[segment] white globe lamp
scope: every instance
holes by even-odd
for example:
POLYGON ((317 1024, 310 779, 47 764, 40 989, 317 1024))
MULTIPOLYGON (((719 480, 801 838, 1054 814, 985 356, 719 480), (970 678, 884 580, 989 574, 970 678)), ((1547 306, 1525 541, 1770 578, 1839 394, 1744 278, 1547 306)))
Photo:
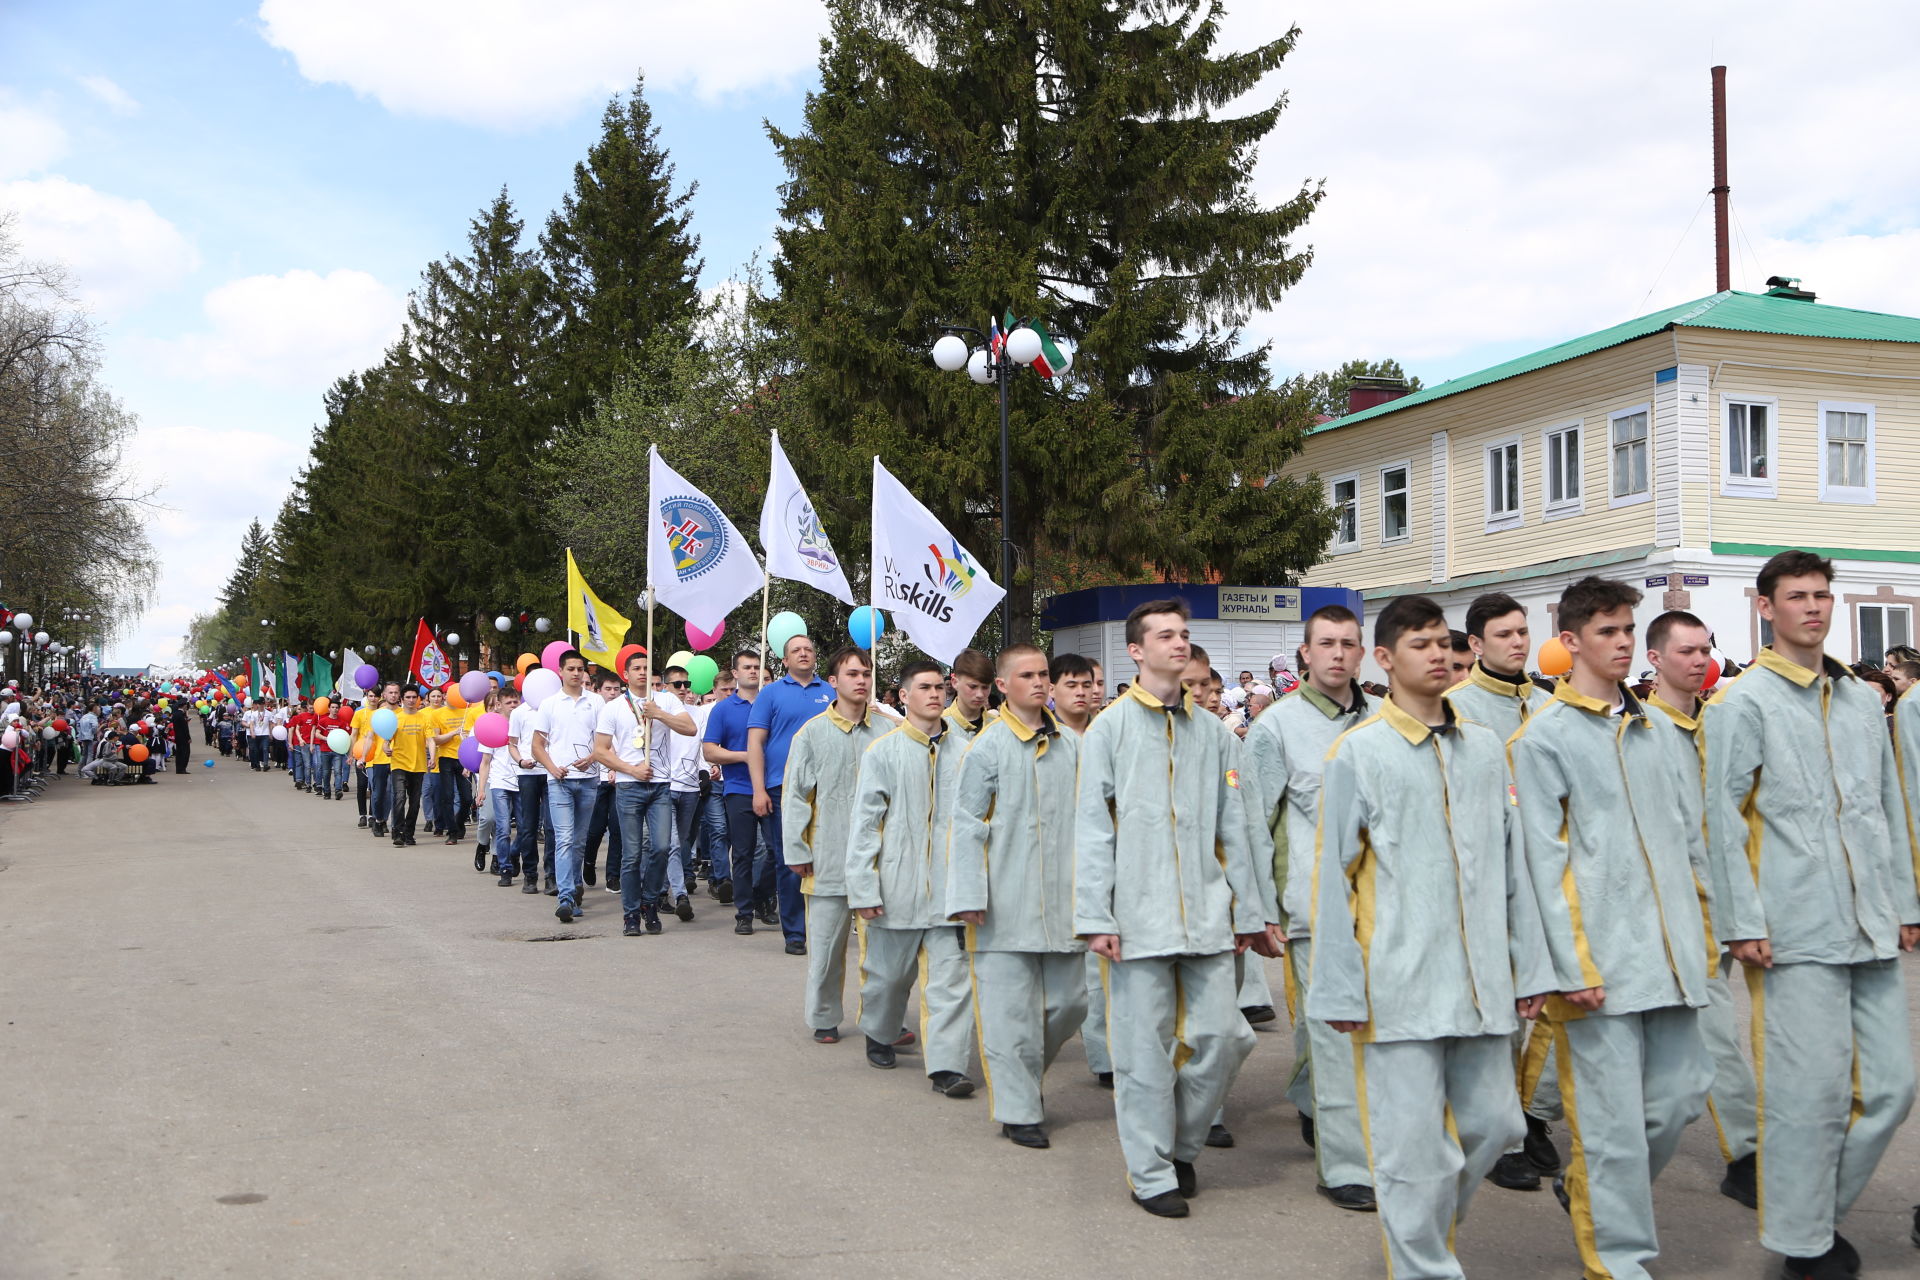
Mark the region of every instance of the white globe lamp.
POLYGON ((966 343, 956 335, 948 334, 938 339, 933 346, 932 353, 934 361, 939 368, 948 372, 958 371, 969 362, 969 351, 966 343))
POLYGON ((1011 358, 1021 364, 1030 364, 1041 355, 1042 345, 1040 335, 1030 327, 1023 326, 1016 329, 1007 337, 1006 349, 1011 358))

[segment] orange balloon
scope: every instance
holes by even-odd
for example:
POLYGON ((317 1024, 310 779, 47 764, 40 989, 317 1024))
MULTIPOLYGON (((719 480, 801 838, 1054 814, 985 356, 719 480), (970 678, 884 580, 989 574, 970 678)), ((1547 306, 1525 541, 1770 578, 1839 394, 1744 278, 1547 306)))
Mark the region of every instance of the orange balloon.
POLYGON ((134 744, 127 750, 128 758, 137 763, 144 763, 149 758, 149 749, 143 744, 134 744))
POLYGON ((522 653, 517 660, 517 673, 523 675, 531 667, 538 664, 540 660, 538 656, 530 653, 522 653))
POLYGON ((246 687, 249 683, 249 676, 244 673, 237 675, 234 679, 234 683, 240 687, 246 687))
POLYGON ((317 716, 323 716, 327 714, 331 706, 330 700, 325 697, 319 697, 314 700, 313 707, 313 713, 317 716))
POLYGON ((1570 672, 1573 663, 1571 654, 1559 638, 1555 637, 1549 639, 1541 646, 1538 657, 1538 668, 1544 674, 1551 676, 1563 676, 1570 672))
POLYGON ((459 691, 457 684, 449 684, 445 691, 446 706, 451 709, 464 710, 469 705, 459 691))

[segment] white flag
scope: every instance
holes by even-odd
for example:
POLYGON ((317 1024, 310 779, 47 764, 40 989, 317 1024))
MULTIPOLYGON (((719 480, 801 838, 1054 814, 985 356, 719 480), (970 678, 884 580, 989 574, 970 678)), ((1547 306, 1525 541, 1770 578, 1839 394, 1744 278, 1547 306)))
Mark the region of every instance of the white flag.
POLYGON ((895 627, 910 637, 922 651, 949 664, 971 642, 980 625, 1005 595, 978 562, 911 493, 884 469, 877 455, 874 460, 872 527, 872 604, 890 613, 895 627))
POLYGON ((342 663, 335 690, 339 697, 356 702, 363 700, 367 695, 365 691, 361 690, 353 678, 364 661, 353 649, 347 648, 342 650, 342 663))
POLYGON ((703 631, 713 632, 732 610, 765 584, 761 567, 744 539, 711 499, 683 479, 662 460, 656 447, 650 447, 649 541, 648 580, 659 602, 703 631))
POLYGON ((759 534, 768 574, 810 585, 834 596, 853 607, 856 603, 841 563, 774 432, 772 437, 770 483, 761 515, 759 534))

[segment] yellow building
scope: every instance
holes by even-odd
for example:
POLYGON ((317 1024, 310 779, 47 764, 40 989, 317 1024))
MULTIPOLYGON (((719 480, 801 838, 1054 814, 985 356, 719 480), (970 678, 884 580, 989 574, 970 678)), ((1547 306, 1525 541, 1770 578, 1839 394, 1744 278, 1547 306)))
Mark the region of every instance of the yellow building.
POLYGON ((1300 583, 1360 590, 1372 611, 1394 596, 1417 592, 1435 597, 1458 627, 1472 598, 1486 591, 1506 591, 1528 608, 1536 644, 1553 633, 1552 608, 1566 584, 1590 572, 1625 579, 1646 590, 1640 629, 1665 608, 1685 608, 1704 618, 1725 654, 1744 663, 1770 638, 1753 604, 1754 576, 1770 554, 1800 546, 1835 559, 1837 609, 1828 652, 1844 661, 1878 660, 1887 646, 1913 643, 1915 606, 1920 603, 1920 319, 1822 305, 1792 282, 1775 279, 1766 295, 1722 291, 1332 420, 1315 429, 1287 471, 1318 473, 1340 520, 1326 556, 1300 583))

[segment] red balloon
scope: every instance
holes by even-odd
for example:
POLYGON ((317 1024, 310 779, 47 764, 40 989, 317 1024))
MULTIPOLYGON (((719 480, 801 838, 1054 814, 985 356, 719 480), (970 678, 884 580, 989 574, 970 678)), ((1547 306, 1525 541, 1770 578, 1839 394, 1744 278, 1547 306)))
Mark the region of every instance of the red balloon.
POLYGON ((525 676, 524 672, 513 679, 513 686, 516 690, 523 691, 523 687, 525 676))
POLYGON ((1702 694, 1711 689, 1720 681, 1722 672, 1719 664, 1709 666, 1702 684, 1702 694))
POLYGON ((69 728, 69 722, 64 718, 57 717, 52 722, 52 727, 58 732, 65 733, 69 728))

